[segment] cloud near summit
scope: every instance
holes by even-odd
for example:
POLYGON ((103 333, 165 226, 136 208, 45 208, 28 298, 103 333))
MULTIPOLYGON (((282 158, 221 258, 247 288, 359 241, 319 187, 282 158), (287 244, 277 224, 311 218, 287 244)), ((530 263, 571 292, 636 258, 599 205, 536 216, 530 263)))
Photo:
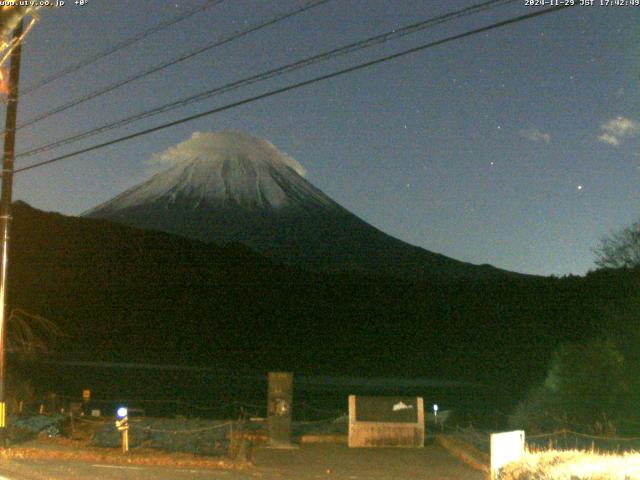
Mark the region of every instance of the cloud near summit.
POLYGON ((225 131, 223 132, 194 132, 189 139, 167 149, 163 152, 154 154, 146 163, 155 171, 163 170, 169 166, 179 162, 190 161, 196 158, 209 158, 214 159, 229 156, 241 155, 257 161, 267 159, 283 163, 302 176, 306 176, 306 170, 296 159, 280 151, 269 141, 239 131, 225 131))

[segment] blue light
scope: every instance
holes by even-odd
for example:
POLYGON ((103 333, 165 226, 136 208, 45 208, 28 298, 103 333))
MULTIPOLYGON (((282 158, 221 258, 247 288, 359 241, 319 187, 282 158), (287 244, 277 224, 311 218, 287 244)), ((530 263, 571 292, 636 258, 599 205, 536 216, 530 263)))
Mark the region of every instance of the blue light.
POLYGON ((123 418, 127 416, 128 415, 128 411, 127 407, 119 407, 116 413, 118 418, 123 418))

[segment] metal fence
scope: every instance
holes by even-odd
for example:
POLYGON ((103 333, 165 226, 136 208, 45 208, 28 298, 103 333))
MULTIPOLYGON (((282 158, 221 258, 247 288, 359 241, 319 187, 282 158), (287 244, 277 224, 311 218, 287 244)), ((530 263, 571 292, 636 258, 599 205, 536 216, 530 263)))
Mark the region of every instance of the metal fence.
MULTIPOLYGON (((531 450, 545 450, 549 449, 562 450, 584 450, 606 452, 640 451, 640 437, 622 436, 605 436, 588 434, 565 429, 552 432, 530 435, 526 434, 526 446, 531 450)), ((467 427, 456 427, 447 433, 483 452, 490 453, 490 433, 496 433, 488 430, 477 430, 473 426, 467 427)))
MULTIPOLYGON (((66 413, 73 404, 81 406, 85 416, 89 416, 92 410, 99 410, 101 416, 112 416, 117 407, 124 405, 137 410, 141 416, 156 417, 169 417, 182 416, 188 418, 233 419, 255 417, 266 417, 266 404, 255 404, 239 401, 223 401, 207 403, 196 403, 182 399, 130 398, 92 398, 87 402, 83 402, 82 398, 60 395, 54 401, 46 400, 35 406, 30 410, 42 413, 60 413, 63 408, 66 413), (43 405, 42 410, 38 405, 43 405)), ((347 410, 346 402, 344 409, 322 407, 306 402, 293 402, 293 420, 304 421, 314 421, 338 417, 346 414, 347 410)))
POLYGON ((635 451, 640 450, 640 437, 598 436, 564 429, 554 432, 527 436, 527 444, 530 449, 539 450, 544 449, 567 450, 589 450, 607 452, 616 452, 635 451))

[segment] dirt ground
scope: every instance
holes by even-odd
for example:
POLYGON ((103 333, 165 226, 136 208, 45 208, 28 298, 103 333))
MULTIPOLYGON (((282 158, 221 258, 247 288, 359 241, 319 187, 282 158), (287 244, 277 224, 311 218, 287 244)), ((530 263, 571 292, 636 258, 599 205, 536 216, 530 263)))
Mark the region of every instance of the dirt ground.
POLYGON ((421 449, 349 449, 346 445, 328 444, 307 444, 295 449, 272 449, 261 447, 254 450, 254 465, 236 466, 225 465, 215 466, 186 462, 179 464, 159 466, 154 463, 116 464, 98 459, 94 461, 78 461, 71 456, 66 458, 6 457, 0 460, 0 478, 38 480, 45 479, 58 480, 120 479, 133 480, 152 478, 160 480, 181 479, 217 479, 240 480, 254 479, 275 480, 292 479, 297 480, 316 479, 339 480, 400 480, 405 479, 428 480, 480 480, 485 478, 483 474, 468 467, 454 458, 444 449, 437 445, 429 445, 421 449))
POLYGON ((440 446, 428 445, 421 449, 394 449, 390 448, 368 449, 350 449, 346 445, 326 444, 311 444, 292 450, 281 450, 262 448, 255 452, 254 472, 262 474, 265 479, 279 478, 288 479, 316 479, 320 478, 340 480, 352 479, 357 480, 361 479, 392 480, 404 479, 431 480, 459 479, 480 480, 485 478, 483 473, 474 470, 461 463, 440 446))
POLYGON ((84 480, 93 479, 117 479, 134 480, 151 478, 172 480, 195 478, 241 480, 257 478, 267 480, 299 479, 356 480, 365 479, 394 480, 412 479, 421 480, 452 480, 459 479, 480 480, 485 478, 484 474, 469 467, 450 455, 446 449, 429 441, 425 447, 420 449, 385 448, 351 449, 345 444, 329 443, 302 444, 299 448, 281 449, 268 448, 259 442, 249 453, 250 464, 243 460, 248 456, 246 449, 235 461, 225 457, 210 457, 181 453, 169 453, 147 448, 134 448, 125 456, 119 449, 92 447, 88 444, 99 425, 85 423, 78 425, 70 438, 61 437, 49 438, 42 436, 35 440, 18 444, 9 449, 0 450, 0 478, 37 480, 44 479, 84 480))

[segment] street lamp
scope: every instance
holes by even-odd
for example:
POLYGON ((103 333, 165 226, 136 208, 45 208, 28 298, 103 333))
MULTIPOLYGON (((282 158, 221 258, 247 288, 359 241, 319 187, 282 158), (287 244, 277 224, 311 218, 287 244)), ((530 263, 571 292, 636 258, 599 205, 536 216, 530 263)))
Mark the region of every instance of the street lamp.
POLYGON ((129 449, 129 442, 128 431, 129 427, 128 420, 128 409, 126 406, 122 406, 117 409, 116 414, 116 420, 115 425, 118 430, 122 432, 122 449, 123 453, 127 453, 129 449))

